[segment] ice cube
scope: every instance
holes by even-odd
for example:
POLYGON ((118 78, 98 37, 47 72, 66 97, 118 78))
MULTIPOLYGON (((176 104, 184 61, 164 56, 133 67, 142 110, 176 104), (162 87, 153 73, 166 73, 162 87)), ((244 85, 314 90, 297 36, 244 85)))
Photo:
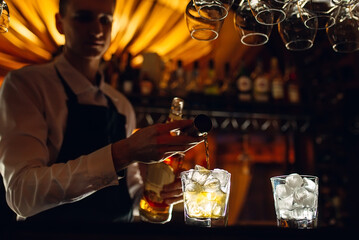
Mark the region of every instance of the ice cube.
POLYGON ((209 177, 204 184, 204 191, 207 192, 221 192, 220 183, 220 182, 217 178, 209 177))
POLYGON ((317 195, 313 193, 309 192, 308 193, 307 197, 303 200, 303 205, 306 207, 315 208, 317 204, 317 195))
POLYGON ((317 192, 316 186, 315 182, 311 180, 306 177, 303 178, 304 185, 303 185, 307 191, 312 192, 312 193, 317 192))
POLYGON ((292 211, 292 218, 299 220, 304 219, 312 220, 314 217, 315 216, 313 211, 311 209, 307 208, 297 208, 292 211))
POLYGON ((186 183, 185 187, 185 191, 188 192, 199 192, 203 191, 203 189, 202 185, 198 184, 199 183, 192 181, 188 181, 190 182, 186 183))
POLYGON ((212 216, 210 217, 217 218, 223 216, 224 216, 224 206, 221 204, 214 204, 212 212, 212 216))
POLYGON ((197 171, 195 171, 192 176, 192 180, 197 183, 201 185, 203 185, 206 181, 209 175, 209 172, 197 171))
POLYGON ((212 171, 212 175, 213 177, 218 179, 219 180, 221 185, 224 185, 229 182, 230 175, 228 174, 227 173, 227 172, 220 169, 215 169, 212 171))
POLYGON ((276 186, 275 190, 277 197, 281 199, 286 198, 292 194, 293 194, 293 189, 288 186, 285 184, 280 184, 276 186))
POLYGON ((294 193, 294 203, 299 207, 314 207, 316 198, 316 194, 313 193, 308 191, 305 187, 301 187, 301 188, 296 189, 294 193))
POLYGON ((293 214, 292 215, 292 211, 290 210, 285 209, 281 209, 280 208, 279 213, 280 218, 287 219, 291 219, 293 214))
POLYGON ((280 210, 287 209, 285 210, 289 210, 293 209, 293 196, 289 196, 289 197, 282 199, 277 199, 277 206, 280 210))
POLYGON ((294 189, 297 188, 301 187, 303 183, 303 179, 302 178, 299 174, 295 173, 288 175, 285 180, 285 181, 287 185, 288 186, 294 189))
POLYGON ((193 201, 187 201, 185 205, 186 206, 187 214, 191 217, 201 217, 201 210, 197 203, 193 201))

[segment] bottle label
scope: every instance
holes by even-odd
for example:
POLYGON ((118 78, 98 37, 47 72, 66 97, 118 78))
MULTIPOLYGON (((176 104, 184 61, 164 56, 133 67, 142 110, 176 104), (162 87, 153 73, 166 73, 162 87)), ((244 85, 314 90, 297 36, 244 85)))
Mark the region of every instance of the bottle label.
POLYGON ((240 78, 239 76, 238 83, 237 82, 239 91, 244 92, 250 91, 252 87, 251 83, 251 79, 249 77, 245 76, 241 76, 240 78))
POLYGON ((123 89, 124 93, 128 94, 131 93, 132 93, 133 85, 131 81, 129 80, 125 80, 123 83, 123 89))
POLYGON ((170 166, 163 162, 160 163, 150 164, 149 163, 148 168, 146 180, 146 185, 145 187, 146 191, 150 191, 155 193, 158 198, 160 198, 160 192, 162 189, 164 184, 165 185, 171 183, 175 180, 175 175, 173 171, 170 166))
POLYGON ((269 83, 267 78, 263 77, 259 77, 256 79, 255 86, 255 91, 259 92, 260 93, 267 93, 269 89, 269 83))
POLYGON ((299 103, 300 100, 299 91, 298 87, 295 85, 290 85, 288 91, 289 89, 289 101, 292 103, 299 103))
POLYGON ((274 99, 283 99, 284 97, 284 90, 282 82, 274 80, 273 79, 272 88, 272 95, 274 99))

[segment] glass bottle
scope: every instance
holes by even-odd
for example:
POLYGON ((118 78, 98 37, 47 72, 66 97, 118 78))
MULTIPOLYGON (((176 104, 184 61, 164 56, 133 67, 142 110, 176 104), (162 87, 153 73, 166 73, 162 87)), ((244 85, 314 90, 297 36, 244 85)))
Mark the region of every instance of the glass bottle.
MULTIPOLYGON (((148 167, 145 182, 145 188, 144 193, 140 201, 139 211, 140 211, 141 220, 154 223, 165 223, 171 220, 173 205, 169 205, 163 202, 163 200, 160 196, 160 192, 164 185, 172 183, 182 170, 182 165, 184 158, 184 152, 171 152, 163 158, 165 158, 162 162, 148 165, 148 167)), ((212 122, 208 116, 201 114, 196 117, 192 126, 186 129, 172 131, 171 134, 175 135, 184 134, 192 136, 201 136, 205 137, 212 127, 212 122)), ((181 120, 182 118, 184 101, 180 98, 176 97, 173 100, 167 122, 171 122, 175 120, 181 120)), ((194 148, 197 145, 193 145, 194 148)))
POLYGON ((272 98, 274 103, 278 103, 283 102, 285 96, 284 89, 284 83, 283 76, 279 68, 278 60, 276 57, 272 57, 270 61, 270 70, 269 74, 271 83, 272 83, 271 88, 271 92, 272 98))
POLYGON ((287 83, 287 89, 288 99, 289 103, 296 104, 300 103, 300 88, 297 73, 296 68, 293 64, 290 68, 290 70, 287 83))
POLYGON ((134 70, 131 65, 132 57, 131 53, 128 53, 127 55, 127 59, 125 68, 123 72, 120 76, 121 82, 122 82, 122 86, 121 88, 124 94, 129 95, 133 93, 135 85, 135 74, 134 70))
POLYGON ((193 68, 188 79, 188 81, 186 85, 186 91, 189 93, 194 93, 200 91, 200 75, 199 62, 197 61, 195 61, 193 65, 193 68))
POLYGON ((207 75, 204 81, 204 85, 203 90, 205 95, 219 95, 219 87, 217 81, 217 76, 215 67, 215 63, 213 59, 210 59, 210 61, 208 63, 207 75))
MULTIPOLYGON (((184 157, 184 153, 177 153, 169 155, 163 162, 148 165, 147 173, 146 176, 144 193, 140 201, 140 206, 139 208, 141 220, 154 223, 165 223, 171 220, 173 206, 166 204, 160 196, 160 193, 164 185, 172 183, 175 179, 176 175, 178 175, 182 165, 184 157)), ((167 122, 171 122, 175 120, 182 120, 184 100, 175 96, 172 102, 167 122)), ((173 135, 179 135, 181 131, 177 130, 172 132, 173 135)))
POLYGON ((263 61, 259 60, 253 73, 252 74, 251 78, 253 79, 254 85, 253 92, 254 100, 258 102, 268 102, 269 100, 270 84, 269 79, 267 74, 265 74, 263 67, 263 61))
POLYGON ((185 77, 185 73, 182 60, 178 60, 177 63, 176 67, 172 74, 171 75, 169 87, 172 94, 178 96, 185 96, 186 92, 185 91, 185 86, 186 82, 185 77))
POLYGON ((245 64, 242 60, 239 73, 237 77, 237 83, 236 81, 238 92, 238 98, 240 102, 250 102, 252 99, 252 89, 253 85, 252 80, 249 75, 245 64))

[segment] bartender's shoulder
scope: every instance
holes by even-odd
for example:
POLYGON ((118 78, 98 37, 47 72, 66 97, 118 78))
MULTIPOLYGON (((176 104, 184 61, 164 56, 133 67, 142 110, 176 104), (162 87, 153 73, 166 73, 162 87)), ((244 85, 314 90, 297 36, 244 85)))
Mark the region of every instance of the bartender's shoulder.
POLYGON ((52 62, 48 62, 48 63, 37 64, 31 65, 27 65, 21 68, 13 70, 8 73, 9 77, 25 79, 29 79, 34 80, 39 78, 40 77, 49 77, 49 73, 53 73, 54 71, 53 63, 52 62))

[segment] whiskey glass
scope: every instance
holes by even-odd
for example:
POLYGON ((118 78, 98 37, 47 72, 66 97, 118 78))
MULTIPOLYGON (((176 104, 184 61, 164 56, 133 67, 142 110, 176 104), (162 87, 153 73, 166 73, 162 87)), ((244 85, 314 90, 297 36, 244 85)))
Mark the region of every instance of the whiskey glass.
POLYGON ((309 175, 300 175, 296 173, 274 177, 270 178, 272 187, 274 200, 275 210, 277 218, 277 226, 283 228, 312 229, 317 227, 318 217, 318 195, 319 181, 318 177, 309 175))
POLYGON ((181 173, 181 178, 184 201, 184 209, 185 223, 188 225, 204 227, 223 227, 227 226, 229 209, 228 203, 229 199, 231 179, 231 175, 228 171, 221 169, 217 169, 209 170, 196 164, 195 168, 181 173))

